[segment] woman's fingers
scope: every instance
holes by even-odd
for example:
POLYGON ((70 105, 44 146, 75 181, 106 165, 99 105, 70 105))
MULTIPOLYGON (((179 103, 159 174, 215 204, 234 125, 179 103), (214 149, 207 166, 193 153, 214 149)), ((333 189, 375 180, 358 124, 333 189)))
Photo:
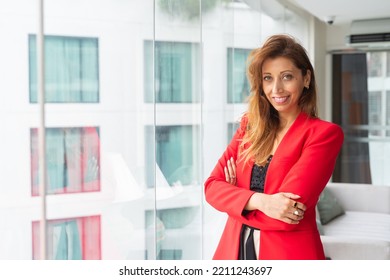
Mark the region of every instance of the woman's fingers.
POLYGON ((271 200, 268 200, 269 204, 268 205, 269 216, 290 224, 295 224, 299 223, 299 221, 303 219, 306 208, 304 204, 298 201, 294 200, 295 199, 300 198, 300 196, 295 194, 289 193, 277 193, 270 196, 271 200))
POLYGON ((296 214, 299 213, 299 215, 304 215, 302 214, 306 211, 307 207, 302 203, 294 200, 290 200, 288 203, 288 211, 296 214))
POLYGON ((224 167, 225 178, 228 183, 230 180, 230 175, 228 170, 227 167, 224 167))
POLYGON ((228 165, 230 162, 230 164, 232 171, 232 175, 233 173, 235 177, 236 175, 236 167, 235 162, 233 157, 232 156, 229 162, 228 160, 228 165))
POLYGON ((232 158, 227 161, 227 166, 224 167, 225 177, 226 181, 234 185, 236 182, 236 168, 235 163, 233 158, 232 158))
POLYGON ((306 209, 306 207, 303 203, 293 200, 290 199, 291 206, 288 207, 288 211, 287 216, 288 218, 295 222, 299 222, 304 217, 304 213, 306 209))
POLYGON ((228 170, 231 178, 235 178, 236 176, 236 170, 234 160, 232 157, 231 159, 227 161, 228 170))
POLYGON ((287 223, 294 224, 298 224, 304 217, 304 211, 300 210, 292 210, 294 211, 285 212, 285 213, 281 215, 281 220, 287 223))
POLYGON ((295 201, 300 198, 302 198, 299 195, 291 193, 283 193, 284 196, 290 199, 289 203, 290 203, 293 208, 297 208, 305 212, 307 207, 302 203, 298 201, 295 201))
POLYGON ((300 196, 296 194, 293 193, 283 192, 281 194, 286 197, 292 199, 294 199, 295 200, 300 198, 300 196))

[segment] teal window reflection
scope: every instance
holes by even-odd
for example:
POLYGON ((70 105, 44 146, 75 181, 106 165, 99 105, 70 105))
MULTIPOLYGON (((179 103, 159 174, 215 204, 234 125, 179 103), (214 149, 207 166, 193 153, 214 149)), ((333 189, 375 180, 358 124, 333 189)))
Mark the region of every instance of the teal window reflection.
MULTIPOLYGON (((149 126, 146 127, 146 158, 149 159, 153 158, 154 150, 149 148, 154 146, 154 140, 155 140, 156 150, 156 162, 169 185, 191 185, 198 182, 199 166, 199 126, 195 125, 177 125, 173 126, 156 126, 155 135, 155 139, 153 137, 153 127, 149 126)), ((150 188, 154 185, 153 178, 154 166, 149 166, 147 172, 147 184, 150 188)))
POLYGON ((251 50, 249 49, 227 48, 227 66, 228 64, 227 73, 227 85, 228 103, 244 103, 246 99, 249 95, 250 90, 250 86, 246 74, 246 64, 248 56, 251 50))
MULTIPOLYGON (((45 88, 46 102, 53 103, 94 103, 99 102, 99 73, 98 50, 98 39, 94 38, 85 38, 54 36, 45 36, 45 88)), ((37 103, 37 60, 36 39, 36 35, 29 35, 29 63, 30 85, 30 103, 37 103)))
POLYGON ((156 41, 154 46, 156 51, 154 53, 155 57, 154 62, 155 72, 155 82, 153 82, 153 45, 152 41, 145 41, 144 45, 145 49, 145 102, 149 103, 153 102, 160 103, 195 103, 199 102, 199 90, 200 84, 199 69, 200 59, 198 43, 176 42, 162 42, 156 41), (153 87, 155 87, 155 100, 153 93, 153 87))

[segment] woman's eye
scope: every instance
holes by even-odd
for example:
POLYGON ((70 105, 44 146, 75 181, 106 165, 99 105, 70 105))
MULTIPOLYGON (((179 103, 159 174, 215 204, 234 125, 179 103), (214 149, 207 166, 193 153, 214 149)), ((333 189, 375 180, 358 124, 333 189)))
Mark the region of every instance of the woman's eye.
POLYGON ((265 81, 270 81, 271 80, 271 76, 264 76, 263 79, 265 81))
POLYGON ((292 80, 293 76, 291 74, 287 74, 283 76, 283 80, 292 80))

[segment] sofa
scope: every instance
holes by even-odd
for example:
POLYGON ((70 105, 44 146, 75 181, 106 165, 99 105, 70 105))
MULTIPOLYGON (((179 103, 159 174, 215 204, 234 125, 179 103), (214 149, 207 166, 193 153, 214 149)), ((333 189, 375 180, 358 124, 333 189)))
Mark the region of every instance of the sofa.
POLYGON ((317 205, 317 219, 326 257, 333 260, 390 260, 390 186, 380 186, 364 184, 329 183, 324 190, 317 205))

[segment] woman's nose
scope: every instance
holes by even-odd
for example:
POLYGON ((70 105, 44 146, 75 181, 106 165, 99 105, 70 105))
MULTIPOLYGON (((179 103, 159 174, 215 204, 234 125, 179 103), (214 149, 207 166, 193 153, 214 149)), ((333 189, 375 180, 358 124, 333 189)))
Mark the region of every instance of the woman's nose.
POLYGON ((275 79, 273 84, 272 91, 274 93, 278 93, 283 91, 283 85, 281 81, 279 80, 281 79, 275 79))

